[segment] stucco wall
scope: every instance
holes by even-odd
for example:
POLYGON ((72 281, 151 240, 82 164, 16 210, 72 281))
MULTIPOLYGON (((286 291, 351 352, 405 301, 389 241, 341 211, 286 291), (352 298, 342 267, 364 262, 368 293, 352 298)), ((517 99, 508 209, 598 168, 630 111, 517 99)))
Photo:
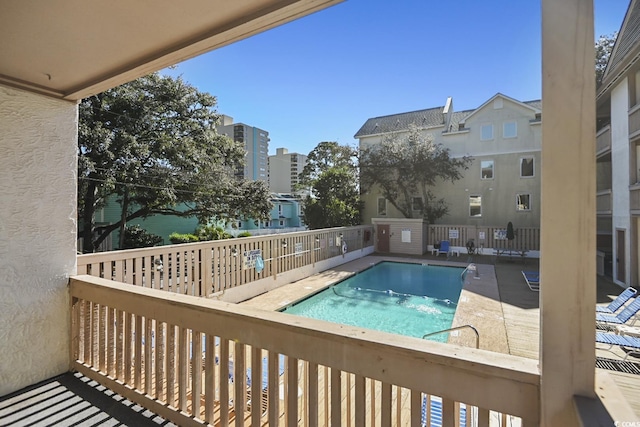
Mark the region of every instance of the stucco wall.
MULTIPOLYGON (((540 122, 536 120, 536 111, 524 105, 499 96, 500 103, 490 102, 467 117, 465 126, 468 130, 443 135, 441 127, 425 129, 422 133, 431 135, 436 143, 440 143, 450 150, 452 157, 468 156, 474 159, 467 170, 461 170, 462 178, 454 183, 448 182, 439 182, 432 190, 437 198, 444 198, 449 209, 449 214, 435 222, 441 224, 492 226, 506 225, 510 220, 517 227, 540 227, 540 211, 541 129, 540 122), (469 210, 469 199, 471 195, 482 197, 482 216, 471 218, 469 210), (520 177, 520 162, 521 158, 534 158, 534 177, 520 177), (483 160, 494 161, 494 176, 490 179, 481 179, 481 164, 483 160), (503 126, 505 122, 517 122, 517 136, 512 138, 503 138, 503 126), (516 210, 516 198, 518 194, 530 196, 530 210, 516 210), (481 140, 481 127, 485 124, 493 124, 494 130, 492 140, 481 140)), ((365 224, 371 223, 372 218, 381 216, 377 210, 377 199, 380 195, 378 188, 374 188, 360 197, 364 203, 363 218, 365 224)), ((383 139, 381 135, 360 137, 360 146, 365 147, 378 143, 383 139)), ((403 215, 387 201, 386 218, 399 218, 403 215)))
POLYGON ((381 225, 389 225, 389 252, 396 254, 420 255, 425 254, 427 243, 424 239, 426 235, 425 230, 427 227, 426 223, 421 219, 391 218, 372 218, 371 221, 374 226, 381 225), (405 233, 408 241, 403 241, 403 230, 405 233))
POLYGON ((629 92, 628 81, 625 77, 613 90, 611 94, 611 133, 612 141, 611 150, 612 186, 613 190, 612 197, 613 245, 614 252, 613 261, 614 261, 613 272, 614 281, 620 284, 629 283, 631 260, 630 242, 631 240, 629 211, 630 207, 629 196, 629 137, 628 113, 629 107, 629 92), (616 230, 625 230, 625 280, 621 281, 617 276, 617 267, 616 259, 620 257, 616 253, 618 245, 618 238, 616 230))
POLYGON ((69 364, 69 326, 68 277, 76 271, 76 188, 77 108, 74 103, 55 100, 0 86, 0 181, 1 185, 0 222, 0 324, 0 396, 68 370, 69 364))

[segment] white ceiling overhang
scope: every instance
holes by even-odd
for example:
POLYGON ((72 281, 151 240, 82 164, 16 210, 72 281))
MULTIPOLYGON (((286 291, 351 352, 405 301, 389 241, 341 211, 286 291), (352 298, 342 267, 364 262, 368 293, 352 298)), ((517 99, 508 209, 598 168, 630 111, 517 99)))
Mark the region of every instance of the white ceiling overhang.
POLYGON ((183 1, 153 0, 112 0, 108 1, 86 0, 17 0, 3 2, 0 19, 0 83, 61 99, 78 100, 150 73, 338 3, 343 0, 187 0, 183 1))

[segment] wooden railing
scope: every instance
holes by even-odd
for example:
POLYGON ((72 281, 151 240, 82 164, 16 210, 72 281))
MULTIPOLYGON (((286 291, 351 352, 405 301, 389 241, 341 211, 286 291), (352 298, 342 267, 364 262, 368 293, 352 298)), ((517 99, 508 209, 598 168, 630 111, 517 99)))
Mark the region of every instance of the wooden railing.
POLYGON ((630 202, 630 209, 634 215, 640 214, 640 184, 635 184, 629 187, 630 192, 629 196, 630 202))
POLYGON ((133 250, 125 250, 81 255, 77 256, 78 274, 86 274, 150 288, 196 296, 206 296, 261 279, 296 269, 338 256, 344 255, 342 243, 346 243, 346 253, 373 246, 373 226, 357 226, 253 237, 219 240, 188 244, 171 245, 133 250), (264 267, 260 272, 255 267, 257 253, 263 259, 264 267))
POLYGON ((596 154, 604 153, 611 150, 611 128, 609 124, 597 132, 596 137, 596 154))
POLYGON ((535 360, 423 340, 256 309, 180 294, 172 294, 85 275, 73 277, 70 283, 72 322, 71 350, 72 368, 136 403, 179 425, 200 426, 204 423, 222 426, 276 425, 337 426, 370 426, 430 425, 437 412, 442 411, 442 425, 446 427, 460 426, 461 410, 471 426, 488 426, 493 410, 506 422, 506 417, 521 417, 523 427, 539 425, 539 371, 535 360))
MULTIPOLYGON (((508 242, 505 236, 506 227, 491 227, 458 225, 430 225, 428 234, 429 238, 429 244, 433 244, 445 239, 450 242, 450 246, 465 247, 468 240, 473 238, 476 247, 491 248, 500 248, 508 246, 508 242), (484 235, 484 239, 480 238, 484 235)), ((514 229, 515 233, 515 239, 510 244, 510 248, 532 251, 538 251, 540 247, 540 229, 531 227, 520 227, 514 229)))
POLYGON ((600 191, 596 193, 596 209, 597 213, 602 214, 611 213, 612 209, 612 192, 611 188, 606 190, 600 191))
POLYGON ((633 135, 640 130, 640 104, 636 104, 636 105, 632 107, 629 111, 629 120, 628 124, 629 128, 629 136, 633 135))

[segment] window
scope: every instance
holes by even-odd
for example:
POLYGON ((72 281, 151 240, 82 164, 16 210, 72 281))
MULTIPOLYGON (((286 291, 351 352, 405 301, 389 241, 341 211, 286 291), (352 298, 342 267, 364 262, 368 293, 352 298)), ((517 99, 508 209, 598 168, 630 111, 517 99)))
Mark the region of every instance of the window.
POLYGON ((381 216, 386 216, 386 199, 382 197, 379 197, 377 201, 377 214, 381 216))
POLYGON ((486 124, 481 126, 481 140, 491 140, 494 138, 493 135, 493 125, 491 124, 486 124))
POLYGON ((238 221, 237 223, 237 227, 238 229, 242 229, 242 221, 238 221))
POLYGON ((281 204, 278 204, 278 214, 280 217, 283 213, 283 208, 281 204))
POLYGON ((534 159, 535 158, 531 157, 520 158, 520 177, 534 177, 534 159))
POLYGON ((279 220, 279 225, 280 227, 284 227, 285 225, 285 221, 283 220, 279 220))
POLYGON ((478 195, 473 195, 469 196, 469 213, 470 217, 481 217, 482 215, 482 196, 478 195))
POLYGON ((423 204, 422 203, 422 197, 413 197, 412 200, 412 210, 415 211, 421 211, 422 209, 423 204))
POLYGON ((516 210, 519 211, 529 211, 531 210, 531 206, 530 204, 531 198, 530 194, 517 194, 516 197, 516 210))
POLYGON ((493 179, 494 177, 494 161, 492 160, 484 160, 486 161, 481 161, 481 179, 493 179))
POLYGON ((513 121, 511 122, 505 122, 503 125, 503 138, 516 138, 517 136, 517 122, 513 121))

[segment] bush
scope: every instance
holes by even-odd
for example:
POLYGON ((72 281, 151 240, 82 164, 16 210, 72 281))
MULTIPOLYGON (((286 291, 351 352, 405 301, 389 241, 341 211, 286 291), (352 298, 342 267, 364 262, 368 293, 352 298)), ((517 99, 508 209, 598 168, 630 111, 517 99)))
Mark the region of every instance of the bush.
POLYGON ((250 237, 251 235, 251 233, 247 231, 244 231, 240 233, 236 236, 239 238, 244 237, 250 237))
POLYGON ((132 249, 156 246, 163 243, 163 237, 150 233, 143 229, 142 229, 140 225, 135 225, 133 226, 126 226, 125 231, 124 244, 122 249, 132 249))
POLYGON ((196 229, 195 233, 200 241, 219 240, 232 238, 233 236, 227 232, 220 226, 207 225, 209 226, 201 226, 196 229))
POLYGON ((175 232, 170 234, 169 239, 173 245, 174 244, 190 243, 199 241, 198 237, 196 235, 187 233, 185 234, 175 232))

